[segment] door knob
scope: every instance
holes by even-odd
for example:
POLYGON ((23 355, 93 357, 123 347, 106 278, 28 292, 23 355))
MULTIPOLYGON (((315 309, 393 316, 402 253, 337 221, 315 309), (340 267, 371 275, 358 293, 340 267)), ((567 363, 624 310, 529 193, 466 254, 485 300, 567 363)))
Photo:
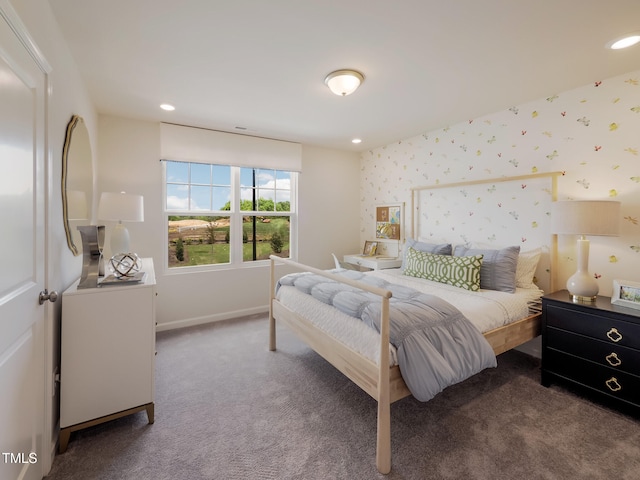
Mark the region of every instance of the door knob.
POLYGON ((39 293, 39 303, 40 305, 44 304, 44 302, 48 300, 51 302, 56 302, 58 298, 59 295, 57 291, 53 291, 49 293, 47 289, 44 290, 39 293))

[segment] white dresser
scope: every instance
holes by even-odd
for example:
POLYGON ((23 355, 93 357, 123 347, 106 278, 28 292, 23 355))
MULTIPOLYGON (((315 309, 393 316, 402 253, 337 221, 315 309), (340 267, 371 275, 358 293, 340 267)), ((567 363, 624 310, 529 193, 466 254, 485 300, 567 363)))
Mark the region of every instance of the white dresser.
POLYGON ((141 270, 147 274, 141 283, 130 285, 114 285, 83 289, 77 289, 78 280, 62 294, 61 355, 60 380, 61 396, 59 453, 66 451, 70 434, 75 431, 127 415, 146 410, 149 422, 154 423, 155 317, 156 281, 152 258, 143 258, 141 270))

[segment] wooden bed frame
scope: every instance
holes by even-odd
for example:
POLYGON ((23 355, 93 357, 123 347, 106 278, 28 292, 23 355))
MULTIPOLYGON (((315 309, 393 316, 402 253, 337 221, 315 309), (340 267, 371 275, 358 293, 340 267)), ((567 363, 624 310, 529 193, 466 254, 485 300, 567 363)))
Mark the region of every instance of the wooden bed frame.
MULTIPOLYGON (((389 367, 389 300, 392 295, 390 291, 352 280, 336 274, 272 255, 270 261, 269 351, 276 351, 276 319, 285 325, 310 347, 345 375, 378 402, 376 457, 376 465, 379 472, 383 474, 389 473, 391 469, 390 405, 395 402, 412 394, 403 380, 398 365, 389 367), (311 272, 361 289, 379 296, 382 305, 380 328, 380 356, 377 364, 351 349, 331 335, 318 328, 304 317, 283 305, 275 298, 276 280, 275 266, 276 262, 285 264, 300 270, 311 272)), ((540 312, 523 319, 485 333, 485 337, 497 355, 516 347, 540 335, 540 312)), ((494 183, 498 181, 520 181, 527 178, 542 176, 549 176, 553 178, 552 200, 556 201, 556 177, 559 173, 548 173, 452 184, 447 186, 458 186, 483 183, 494 183)), ((552 240, 551 264, 552 278, 555 270, 555 253, 557 241, 555 235, 552 240)), ((415 190, 431 188, 443 188, 448 185, 439 185, 432 187, 421 187, 415 190)), ((414 221, 412 219, 412 234, 414 221)))
MULTIPOLYGON (((271 351, 276 350, 276 319, 285 325, 310 347, 350 379, 378 402, 376 465, 380 473, 387 474, 391 468, 390 421, 390 404, 411 394, 404 381, 397 365, 389 367, 389 305, 390 291, 374 287, 289 260, 271 256, 271 293, 269 321, 270 328, 269 347, 271 351), (297 313, 289 309, 278 301, 274 295, 276 284, 275 265, 276 261, 357 287, 380 296, 382 307, 380 339, 380 359, 378 364, 352 350, 334 337, 325 332, 297 313)), ((488 332, 484 335, 497 355, 533 339, 540 334, 540 314, 535 314, 509 325, 488 332)))

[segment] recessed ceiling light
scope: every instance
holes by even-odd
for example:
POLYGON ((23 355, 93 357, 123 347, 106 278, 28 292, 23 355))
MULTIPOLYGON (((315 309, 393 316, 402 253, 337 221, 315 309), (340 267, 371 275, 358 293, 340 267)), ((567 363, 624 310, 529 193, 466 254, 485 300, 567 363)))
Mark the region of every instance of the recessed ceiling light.
POLYGON ((622 37, 616 39, 608 43, 607 47, 611 49, 621 49, 629 47, 634 45, 640 42, 640 31, 635 33, 629 34, 622 37))
POLYGON ((362 142, 363 141, 359 138, 355 138, 351 140, 353 144, 358 144, 362 142))
POLYGON ((162 104, 161 103, 160 108, 167 111, 174 111, 175 109, 176 108, 172 105, 168 104, 162 104))

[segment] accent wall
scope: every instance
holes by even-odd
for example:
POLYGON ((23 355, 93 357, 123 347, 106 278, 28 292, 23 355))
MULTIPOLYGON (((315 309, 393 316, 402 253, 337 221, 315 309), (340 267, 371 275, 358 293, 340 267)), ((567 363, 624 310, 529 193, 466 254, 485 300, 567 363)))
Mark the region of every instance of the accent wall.
MULTIPOLYGON (((590 271, 598 280, 601 295, 611 295, 613 279, 639 281, 640 251, 640 71, 608 79, 597 79, 590 84, 567 92, 551 93, 547 97, 406 139, 361 154, 361 243, 375 236, 375 209, 376 205, 404 202, 408 219, 412 187, 558 171, 558 200, 616 200, 621 202, 620 237, 591 237, 590 271)), ((548 226, 549 203, 537 198, 547 187, 522 182, 520 193, 507 195, 497 200, 502 184, 484 186, 483 190, 471 192, 463 188, 450 192, 451 205, 459 196, 472 196, 475 206, 463 213, 440 207, 426 213, 434 228, 420 234, 426 241, 445 239, 453 244, 476 243, 498 247, 517 244, 526 252, 529 240, 534 235, 552 236, 548 226), (456 228, 472 215, 480 222, 473 234, 462 233, 456 228)), ((558 289, 564 288, 567 279, 576 269, 575 237, 559 236, 558 289)), ((411 233, 405 221, 405 235, 411 233)))

